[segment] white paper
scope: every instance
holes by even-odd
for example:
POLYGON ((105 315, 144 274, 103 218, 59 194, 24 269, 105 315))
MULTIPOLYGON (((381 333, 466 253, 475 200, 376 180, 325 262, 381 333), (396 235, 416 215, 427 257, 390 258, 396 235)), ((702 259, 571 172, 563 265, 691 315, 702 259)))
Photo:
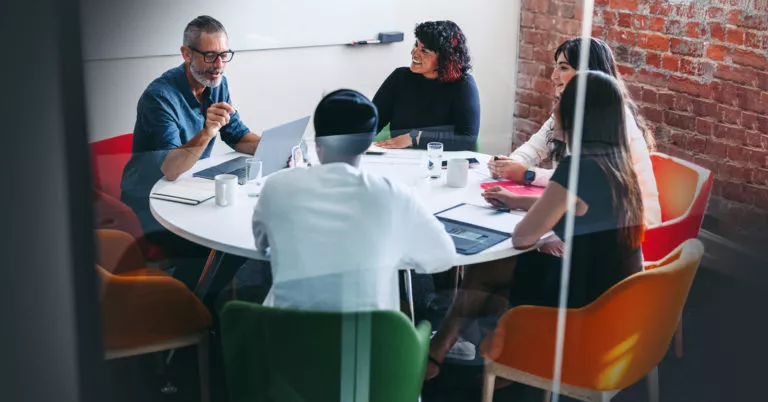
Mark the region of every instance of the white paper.
POLYGON ((183 179, 175 182, 167 182, 161 187, 159 186, 150 196, 155 196, 153 195, 187 199, 201 202, 215 196, 215 191, 213 188, 213 181, 204 184, 191 180, 183 179))
POLYGON ((480 206, 472 204, 466 204, 459 206, 438 214, 436 216, 495 230, 507 233, 513 233, 516 226, 524 218, 524 213, 515 211, 509 212, 501 212, 496 210, 491 207, 480 206))

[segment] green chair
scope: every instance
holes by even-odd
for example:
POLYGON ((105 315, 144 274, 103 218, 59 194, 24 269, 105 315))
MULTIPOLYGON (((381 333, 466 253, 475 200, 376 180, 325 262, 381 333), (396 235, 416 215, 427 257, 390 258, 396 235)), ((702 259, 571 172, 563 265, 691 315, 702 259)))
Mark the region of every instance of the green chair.
POLYGON ((223 348, 229 391, 232 402, 357 401, 418 401, 425 373, 431 326, 428 322, 422 322, 416 328, 405 315, 397 311, 381 311, 354 313, 319 312, 273 308, 234 300, 226 305, 221 316, 221 328, 223 348))

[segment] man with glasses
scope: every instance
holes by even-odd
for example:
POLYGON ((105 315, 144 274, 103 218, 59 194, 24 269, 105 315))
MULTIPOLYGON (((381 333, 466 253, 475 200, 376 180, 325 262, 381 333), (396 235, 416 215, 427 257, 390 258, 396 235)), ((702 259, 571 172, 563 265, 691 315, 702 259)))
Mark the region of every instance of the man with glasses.
MULTIPOLYGON (((232 60, 234 53, 228 46, 227 32, 220 22, 209 16, 200 16, 191 21, 184 30, 181 52, 185 63, 168 71, 148 85, 138 102, 136 123, 134 129, 132 156, 123 172, 121 200, 135 211, 149 241, 160 246, 172 256, 185 258, 205 256, 208 250, 185 240, 164 229, 152 216, 149 210, 149 194, 155 182, 164 176, 169 180, 175 180, 194 165, 198 160, 209 157, 217 135, 231 147, 240 152, 254 154, 261 137, 251 132, 240 119, 239 114, 232 105, 226 78, 222 75, 227 63, 232 60)), ((191 285, 195 273, 190 273, 191 277, 184 281, 191 285)))

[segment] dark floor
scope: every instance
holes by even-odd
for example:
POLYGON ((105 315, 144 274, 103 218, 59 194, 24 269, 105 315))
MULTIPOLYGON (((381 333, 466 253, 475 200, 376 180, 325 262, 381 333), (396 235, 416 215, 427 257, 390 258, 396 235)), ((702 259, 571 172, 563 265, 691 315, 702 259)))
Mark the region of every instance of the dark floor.
MULTIPOLYGON (((685 355, 681 360, 675 357, 671 348, 659 368, 661 401, 719 401, 764 400, 763 382, 768 374, 768 316, 765 309, 768 299, 766 285, 741 282, 702 267, 696 277, 684 312, 685 344, 685 355)), ((168 375, 160 374, 157 368, 162 367, 157 356, 145 356, 109 362, 108 368, 110 401, 199 401, 197 386, 197 367, 194 349, 187 348, 177 351, 168 375), (159 390, 168 378, 179 390, 174 395, 162 395, 159 390)), ((481 390, 480 382, 481 366, 444 364, 441 373, 436 379, 425 383, 422 400, 426 402, 439 401, 471 402, 480 400, 481 390)), ((541 401, 542 393, 537 390, 516 384, 496 391, 494 401, 541 401)), ((647 401, 645 385, 642 381, 621 392, 614 400, 618 402, 647 401)), ((213 401, 227 401, 222 371, 219 365, 214 370, 213 401)), ((258 290, 250 292, 246 289, 239 294, 240 299, 259 298, 258 290)))

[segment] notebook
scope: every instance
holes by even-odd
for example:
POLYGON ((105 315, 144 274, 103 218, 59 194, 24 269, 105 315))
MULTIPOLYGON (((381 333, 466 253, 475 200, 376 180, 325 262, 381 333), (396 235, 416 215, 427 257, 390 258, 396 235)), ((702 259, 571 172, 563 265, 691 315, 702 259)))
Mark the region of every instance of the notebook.
POLYGON ((499 186, 515 194, 520 195, 524 195, 539 196, 544 193, 545 188, 543 187, 534 186, 522 184, 507 180, 502 181, 486 182, 481 184, 481 188, 486 189, 497 186, 499 186))
POLYGON ((468 255, 476 254, 501 242, 510 238, 515 227, 522 219, 524 215, 515 212, 511 213, 498 211, 491 207, 479 206, 471 204, 462 203, 434 215, 444 224, 446 232, 450 235, 459 254, 468 255))
POLYGON ((156 192, 150 193, 150 198, 192 205, 197 205, 215 197, 215 192, 212 190, 208 190, 187 186, 182 182, 178 183, 170 183, 164 186, 156 192))

